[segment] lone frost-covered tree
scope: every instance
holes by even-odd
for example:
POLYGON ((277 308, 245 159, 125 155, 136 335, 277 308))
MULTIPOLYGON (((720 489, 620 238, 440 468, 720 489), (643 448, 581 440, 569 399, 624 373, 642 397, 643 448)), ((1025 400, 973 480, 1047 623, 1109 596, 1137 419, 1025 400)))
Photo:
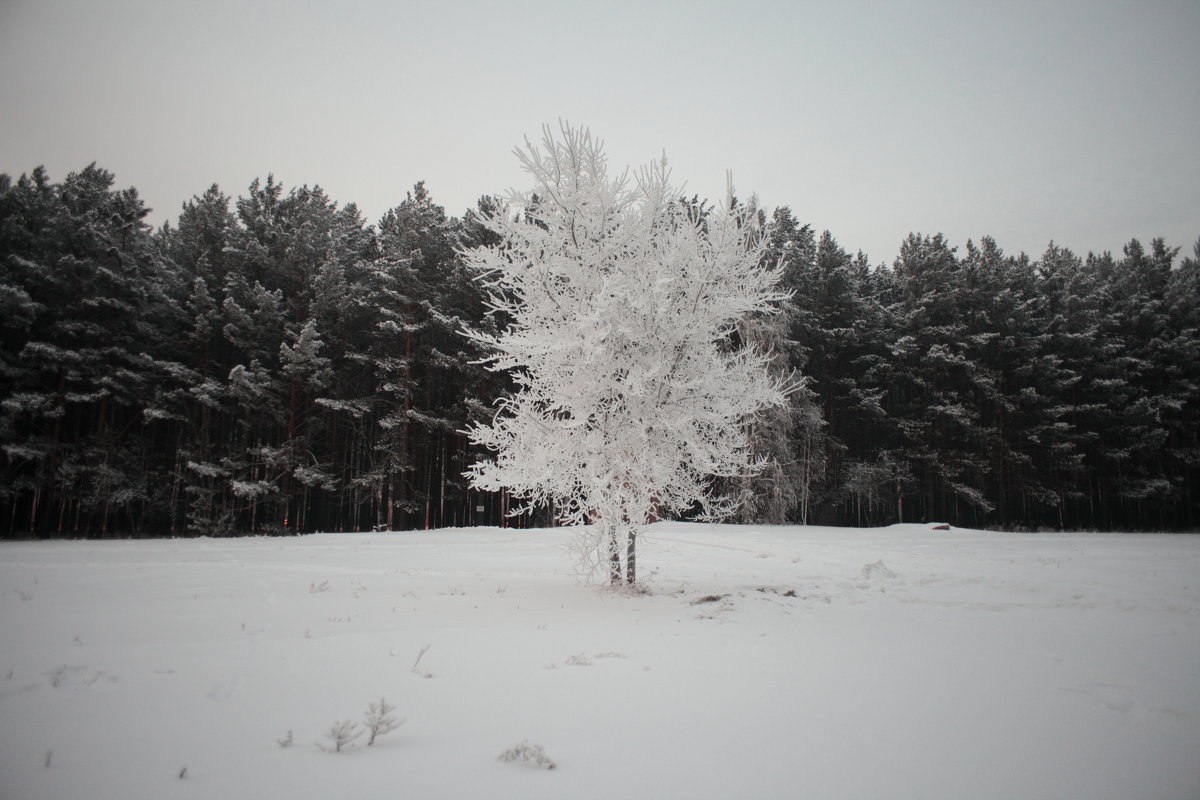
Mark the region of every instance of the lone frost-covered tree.
POLYGON ((531 193, 516 193, 483 222, 500 241, 465 253, 489 293, 490 308, 501 322, 498 332, 466 331, 489 351, 488 368, 511 371, 516 389, 501 400, 491 424, 477 424, 468 431, 473 441, 495 452, 494 458, 474 464, 467 474, 477 488, 494 491, 504 488, 523 502, 521 510, 550 503, 561 522, 578 525, 575 545, 585 572, 608 571, 611 583, 636 580, 636 543, 640 528, 660 515, 697 509, 703 519, 718 519, 735 509, 736 499, 716 493, 712 477, 740 477, 763 466, 751 454, 746 426, 760 410, 782 404, 792 384, 768 372, 767 357, 739 336, 739 322, 751 314, 773 313, 786 295, 777 288, 780 275, 774 265, 763 265, 763 245, 749 214, 729 197, 723 207, 705 212, 678 198, 664 160, 610 178, 602 143, 585 130, 561 124, 558 137, 546 126, 540 148, 528 141, 514 152, 536 185, 531 193))

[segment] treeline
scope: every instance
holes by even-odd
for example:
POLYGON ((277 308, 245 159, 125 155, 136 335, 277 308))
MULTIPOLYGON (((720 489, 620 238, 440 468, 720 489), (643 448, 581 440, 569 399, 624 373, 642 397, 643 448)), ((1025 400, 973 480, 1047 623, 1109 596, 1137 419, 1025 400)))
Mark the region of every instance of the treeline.
MULTIPOLYGON (((502 523, 507 498, 470 490, 461 474, 479 456, 459 431, 486 414, 508 384, 480 366, 460 327, 495 324, 458 251, 490 241, 477 216, 493 199, 455 219, 435 204, 421 183, 373 226, 351 204, 340 206, 318 188, 256 181, 235 201, 214 187, 185 204, 176 223, 152 230, 135 189, 116 190, 112 174, 93 165, 54 184, 41 168, 16 180, 0 178, 0 535, 184 535, 421 528, 502 523)), ((1122 254, 1080 257, 1052 245, 1039 260, 1005 255, 989 238, 959 254, 940 237, 911 236, 891 267, 875 267, 797 222, 784 207, 763 222, 770 258, 782 260, 793 301, 784 313, 742 331, 775 349, 779 369, 797 369, 809 379, 790 407, 755 423, 759 449, 777 462, 743 490, 746 520, 865 524, 935 519, 966 525, 1031 528, 1178 529, 1198 526, 1200 462, 1200 252, 1174 265, 1178 251, 1155 239, 1148 251, 1133 240, 1122 254)))
POLYGON ((460 476, 472 458, 461 431, 505 386, 471 361, 479 356, 457 332, 463 323, 485 324, 482 300, 455 251, 482 242, 486 235, 471 218, 449 219, 420 184, 372 227, 352 204, 340 207, 316 187, 285 189, 271 177, 234 202, 214 187, 185 204, 176 224, 152 231, 143 221, 148 211, 133 190, 113 190, 113 175, 93 165, 53 185, 42 170, 0 184, 0 316, 3 339, 3 384, 0 435, 5 456, 0 505, 4 533, 51 535, 266 533, 450 526, 502 520, 503 498, 475 494, 460 476))
POLYGON ((810 392, 798 396, 788 418, 765 426, 770 431, 789 430, 784 451, 777 436, 759 448, 785 466, 767 472, 775 491, 751 491, 750 515, 781 521, 798 515, 810 523, 857 524, 935 520, 975 527, 1126 530, 1195 529, 1200 523, 1200 248, 1175 266, 1178 250, 1155 238, 1148 249, 1132 239, 1119 259, 1107 253, 1082 258, 1052 243, 1038 259, 1007 255, 987 236, 959 253, 941 236, 909 235, 891 267, 872 268, 861 253, 851 257, 827 232, 818 237, 782 207, 766 225, 770 257, 783 260, 794 306, 773 338, 787 348, 786 364, 808 376, 810 392))

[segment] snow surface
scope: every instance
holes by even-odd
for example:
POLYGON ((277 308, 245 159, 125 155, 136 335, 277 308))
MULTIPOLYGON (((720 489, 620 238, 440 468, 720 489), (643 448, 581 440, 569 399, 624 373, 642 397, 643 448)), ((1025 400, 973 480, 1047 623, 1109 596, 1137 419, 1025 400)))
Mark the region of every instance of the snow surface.
POLYGON ((6 800, 182 798, 793 798, 1200 798, 1200 535, 1000 534, 909 525, 878 529, 712 526, 664 523, 652 526, 641 551, 650 594, 620 594, 579 583, 562 551, 567 532, 478 529, 261 539, 0 543, 0 796, 6 800), (408 721, 375 743, 335 755, 316 746, 333 722, 358 718, 382 696, 408 721), (497 758, 526 740, 558 766, 552 771, 497 758))

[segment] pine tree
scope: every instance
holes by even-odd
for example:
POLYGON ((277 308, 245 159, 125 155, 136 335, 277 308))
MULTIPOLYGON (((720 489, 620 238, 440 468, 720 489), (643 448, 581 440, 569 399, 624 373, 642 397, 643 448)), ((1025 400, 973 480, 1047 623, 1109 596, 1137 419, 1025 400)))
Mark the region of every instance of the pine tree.
POLYGON ((379 308, 387 322, 373 345, 381 384, 388 387, 393 407, 380 421, 385 430, 381 443, 388 462, 388 525, 427 528, 473 519, 474 509, 462 475, 467 467, 468 439, 460 432, 481 416, 481 393, 491 381, 477 362, 482 352, 459 334, 463 327, 481 325, 485 311, 478 285, 464 266, 459 250, 479 242, 480 230, 477 219, 469 224, 446 216, 444 209, 435 203, 423 183, 417 183, 404 202, 387 213, 380 222, 379 299, 391 298, 379 308))
POLYGON ((1039 326, 1042 344, 1037 357, 1049 367, 1039 390, 1046 398, 1054 418, 1038 439, 1047 447, 1044 458, 1036 462, 1042 482, 1056 495, 1057 524, 1060 528, 1094 523, 1098 519, 1094 506, 1094 477, 1088 463, 1101 425, 1103 387, 1096 383, 1106 358, 1100 330, 1104 313, 1096 287, 1097 278, 1073 252, 1051 243, 1037 264, 1039 294, 1042 299, 1039 326))
POLYGON ((1014 525, 1037 526, 1047 510, 1057 506, 1058 496, 1045 484, 1035 465, 1051 461, 1062 422, 1062 408, 1046 390, 1062 379, 1060 363, 1044 356, 1042 302, 1033 263, 1025 256, 1007 257, 991 237, 983 237, 978 246, 969 241, 962 267, 966 324, 967 358, 978 365, 987 389, 977 395, 980 431, 986 437, 988 458, 984 494, 995 507, 994 519, 1004 528, 1014 525))
POLYGON ((1136 238, 1124 246, 1124 258, 1114 263, 1106 289, 1110 298, 1103 333, 1113 344, 1115 357, 1108 360, 1109 368, 1119 368, 1123 374, 1121 389, 1108 393, 1111 424, 1104 430, 1101 441, 1110 496, 1117 501, 1114 522, 1123 527, 1133 524, 1133 520, 1157 516, 1159 525, 1166 522, 1164 511, 1172 505, 1173 487, 1162 455, 1170 435, 1166 419, 1181 408, 1186 396, 1177 394, 1168 373, 1173 365, 1161 355, 1169 351, 1174 337, 1164 305, 1173 261, 1179 249, 1166 247, 1161 239, 1154 241, 1148 254, 1136 238))
POLYGON ((0 414, 0 436, 4 441, 10 525, 41 533, 87 531, 104 535, 115 529, 135 530, 145 523, 158 466, 151 463, 151 443, 142 424, 142 402, 156 378, 156 360, 164 354, 164 333, 177 321, 178 309, 167 292, 176 279, 153 247, 144 218, 148 212, 133 189, 113 190, 114 176, 93 164, 54 185, 40 169, 14 183, 7 180, 0 208, 1 263, 0 294, 13 313, 4 326, 5 397, 0 414))
POLYGON ((892 348, 893 359, 887 411, 894 418, 902 437, 899 454, 918 483, 921 492, 903 519, 972 519, 963 512, 974 509, 977 514, 990 512, 995 504, 985 496, 987 432, 980 414, 985 397, 995 389, 995 376, 975 358, 966 317, 969 308, 960 261, 941 234, 932 237, 912 235, 903 244, 894 269, 899 295, 892 310, 895 327, 892 348))
POLYGON ((1194 529, 1200 525, 1200 461, 1200 239, 1194 244, 1193 255, 1184 258, 1170 274, 1164 300, 1167 328, 1159 355, 1169 403, 1164 405, 1163 422, 1168 434, 1163 451, 1166 458, 1165 468, 1172 484, 1172 496, 1175 512, 1171 521, 1174 527, 1194 529))

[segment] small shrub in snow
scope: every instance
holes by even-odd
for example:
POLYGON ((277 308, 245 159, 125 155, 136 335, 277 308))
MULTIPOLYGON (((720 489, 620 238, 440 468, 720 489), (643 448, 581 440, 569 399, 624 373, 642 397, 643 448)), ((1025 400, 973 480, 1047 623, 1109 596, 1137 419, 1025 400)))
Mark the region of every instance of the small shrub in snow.
POLYGON ((378 704, 374 703, 369 704, 365 719, 365 724, 369 737, 366 746, 372 746, 378 736, 391 732, 404 723, 403 719, 398 720, 390 713, 396 709, 387 703, 382 697, 378 704))
MULTIPOLYGON (((397 718, 391 714, 396 709, 381 698, 378 703, 370 703, 365 714, 364 724, 365 730, 361 730, 359 723, 345 720, 334 723, 326 734, 326 738, 331 742, 332 746, 318 742, 318 747, 328 752, 341 752, 362 736, 364 732, 368 734, 367 746, 373 745, 378 737, 394 730, 403 724, 405 720, 397 718)), ((282 747, 289 747, 292 743, 292 733, 289 729, 286 739, 277 740, 282 747)))
POLYGON ((531 743, 527 741, 523 741, 500 754, 499 759, 505 762, 518 762, 529 763, 548 770, 552 770, 556 768, 555 762, 547 756, 542 746, 531 743))
POLYGON ((294 744, 293 732, 289 729, 285 737, 277 740, 278 743, 281 747, 286 748, 290 747, 294 744))
POLYGON ((318 745, 328 752, 340 752, 354 741, 361 737, 363 732, 358 729, 358 724, 349 720, 335 722, 325 736, 332 742, 332 748, 324 745, 318 745))
POLYGON ((310 582, 309 593, 319 593, 328 591, 330 587, 328 580, 324 580, 319 583, 314 582, 310 582))
POLYGON ((592 666, 592 661, 584 653, 580 653, 569 656, 564 663, 568 665, 585 666, 592 666))

